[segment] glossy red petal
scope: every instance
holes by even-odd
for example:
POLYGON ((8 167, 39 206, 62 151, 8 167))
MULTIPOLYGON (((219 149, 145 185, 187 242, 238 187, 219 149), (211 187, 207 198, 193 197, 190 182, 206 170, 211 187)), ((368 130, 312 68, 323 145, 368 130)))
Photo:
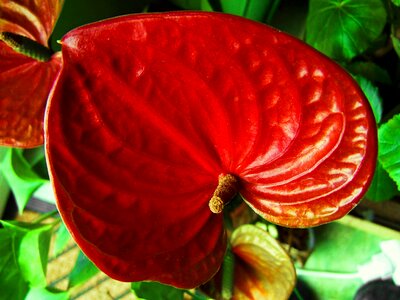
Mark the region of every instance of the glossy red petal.
POLYGON ((302 118, 301 125, 290 147, 281 152, 280 157, 268 164, 251 166, 241 174, 244 181, 243 196, 256 211, 266 219, 278 224, 291 227, 305 227, 322 224, 339 218, 348 213, 358 202, 366 191, 372 178, 375 166, 377 146, 375 122, 369 104, 355 82, 342 70, 332 62, 307 47, 298 52, 299 42, 295 40, 282 38, 282 46, 278 47, 282 57, 286 57, 289 69, 293 75, 292 79, 296 86, 302 108, 302 118))
POLYGON ((219 174, 232 174, 241 180, 241 192, 248 203, 267 219, 291 226, 313 225, 344 215, 357 202, 370 179, 375 160, 376 148, 374 120, 367 103, 353 80, 331 61, 297 40, 266 26, 242 18, 221 14, 185 12, 126 16, 92 24, 71 31, 62 40, 63 68, 47 110, 46 141, 47 157, 61 215, 83 251, 105 272, 116 279, 129 281, 154 280, 182 287, 193 287, 206 281, 219 269, 226 242, 221 215, 211 213, 208 202, 217 186, 219 174), (333 205, 337 211, 325 211, 333 205))
POLYGON ((42 0, 38 1, 26 0, 0 0, 0 32, 11 32, 25 36, 47 47, 48 40, 52 32, 64 2, 64 0, 42 0))
POLYGON ((45 107, 49 92, 52 87, 61 67, 61 53, 56 54, 47 62, 40 62, 15 52, 4 43, 0 42, 0 144, 15 147, 22 147, 24 148, 35 147, 43 144, 43 128, 45 107))

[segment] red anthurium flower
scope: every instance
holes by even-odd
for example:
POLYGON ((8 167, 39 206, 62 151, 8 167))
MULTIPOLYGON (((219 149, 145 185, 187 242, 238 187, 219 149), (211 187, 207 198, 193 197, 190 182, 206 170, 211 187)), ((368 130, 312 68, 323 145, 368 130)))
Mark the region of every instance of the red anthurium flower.
POLYGON ((63 4, 63 0, 45 0, 41 1, 15 0, 0 0, 0 144, 17 147, 33 147, 43 144, 43 129, 44 109, 49 92, 56 78, 61 66, 61 57, 59 53, 52 55, 47 46, 48 41, 63 4))
POLYGON ((160 14, 143 14, 116 18, 84 26, 68 33, 62 40, 63 67, 48 106, 46 124, 46 146, 48 162, 60 212, 66 224, 82 249, 97 266, 112 277, 124 281, 152 280, 185 288, 194 287, 210 279, 219 269, 226 247, 226 236, 223 226, 222 209, 236 193, 240 193, 248 204, 266 219, 285 226, 302 227, 320 224, 342 217, 354 207, 367 188, 372 176, 376 154, 376 131, 374 118, 362 93, 350 76, 327 58, 296 39, 266 26, 238 17, 216 13, 184 12, 160 14))

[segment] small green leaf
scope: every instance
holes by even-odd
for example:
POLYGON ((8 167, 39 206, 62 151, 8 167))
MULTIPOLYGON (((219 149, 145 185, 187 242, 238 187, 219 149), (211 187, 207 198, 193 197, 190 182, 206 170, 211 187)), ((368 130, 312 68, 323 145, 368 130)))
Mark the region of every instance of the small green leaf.
POLYGON ((384 169, 388 172, 390 177, 396 182, 398 190, 400 187, 400 126, 400 114, 396 115, 386 123, 381 126, 378 131, 379 151, 378 158, 384 169))
POLYGON ((30 165, 23 156, 22 150, 18 149, 10 148, 6 148, 5 152, 2 155, 3 158, 0 162, 0 169, 8 183, 11 189, 15 196, 18 207, 19 212, 22 213, 22 212, 33 193, 37 189, 43 184, 47 181, 36 174, 32 169, 30 165))
POLYGON ((132 290, 136 295, 138 297, 148 300, 154 300, 158 299, 169 300, 178 300, 183 299, 184 291, 171 286, 165 285, 155 282, 134 282, 130 284, 132 290))
POLYGON ((99 272, 98 268, 80 251, 78 255, 78 257, 74 267, 69 276, 69 288, 75 287, 84 283, 91 279, 94 276, 99 272))
POLYGON ((377 87, 376 87, 369 81, 363 77, 359 76, 355 77, 361 88, 368 100, 372 108, 376 122, 380 123, 382 115, 382 101, 377 87))
POLYGON ((379 0, 310 0, 309 5, 309 12, 306 27, 306 41, 314 47, 332 58, 342 61, 347 61, 364 52, 380 35, 386 23, 387 13, 383 1, 379 0))
POLYGON ((396 195, 400 193, 397 189, 396 183, 390 178, 388 174, 383 168, 380 162, 378 160, 377 165, 372 182, 365 196, 369 200, 378 202, 380 201, 384 201, 392 199, 396 195))
POLYGON ((25 299, 26 300, 68 300, 69 298, 69 293, 65 291, 51 290, 48 288, 31 288, 28 293, 25 299))
POLYGON ((393 47, 397 55, 400 57, 400 38, 399 40, 396 36, 392 35, 391 34, 391 38, 393 46, 393 47))
POLYGON ((54 247, 53 254, 56 256, 62 253, 66 247, 68 243, 71 239, 71 236, 69 232, 63 222, 61 222, 60 227, 57 229, 55 237, 54 247))

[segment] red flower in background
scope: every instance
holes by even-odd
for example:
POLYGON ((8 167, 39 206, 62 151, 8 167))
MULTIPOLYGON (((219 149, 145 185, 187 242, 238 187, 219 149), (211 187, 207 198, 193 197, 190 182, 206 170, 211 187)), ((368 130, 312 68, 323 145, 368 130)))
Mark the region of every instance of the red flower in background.
POLYGON ((84 26, 68 33, 62 40, 63 67, 48 106, 46 118, 46 144, 47 158, 60 212, 65 223, 82 249, 97 266, 113 278, 125 281, 153 280, 179 287, 191 288, 207 281, 218 271, 226 248, 226 235, 223 225, 222 209, 235 193, 240 193, 248 204, 265 219, 284 226, 303 227, 318 225, 344 216, 357 204, 371 181, 376 159, 376 134, 375 121, 368 103, 352 78, 337 65, 297 39, 263 25, 241 18, 222 14, 186 13, 151 14, 120 17, 84 26))
POLYGON ((44 110, 49 92, 55 81, 61 66, 61 54, 57 53, 52 55, 48 49, 48 57, 30 57, 31 54, 28 49, 23 49, 26 42, 36 42, 38 47, 45 51, 54 26, 62 7, 63 0, 45 0, 41 1, 15 0, 11 1, 0 0, 0 113, 0 144, 15 147, 33 147, 43 144, 43 132, 44 110))

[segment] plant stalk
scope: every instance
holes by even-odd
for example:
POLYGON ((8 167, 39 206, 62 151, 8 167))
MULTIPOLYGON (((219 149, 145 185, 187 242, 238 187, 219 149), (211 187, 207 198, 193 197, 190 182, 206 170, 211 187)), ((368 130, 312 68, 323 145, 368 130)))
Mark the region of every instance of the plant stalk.
POLYGON ((228 300, 232 299, 233 294, 234 280, 234 266, 235 262, 234 253, 232 252, 230 244, 229 244, 225 255, 222 267, 222 287, 221 291, 222 299, 224 300, 228 300))

